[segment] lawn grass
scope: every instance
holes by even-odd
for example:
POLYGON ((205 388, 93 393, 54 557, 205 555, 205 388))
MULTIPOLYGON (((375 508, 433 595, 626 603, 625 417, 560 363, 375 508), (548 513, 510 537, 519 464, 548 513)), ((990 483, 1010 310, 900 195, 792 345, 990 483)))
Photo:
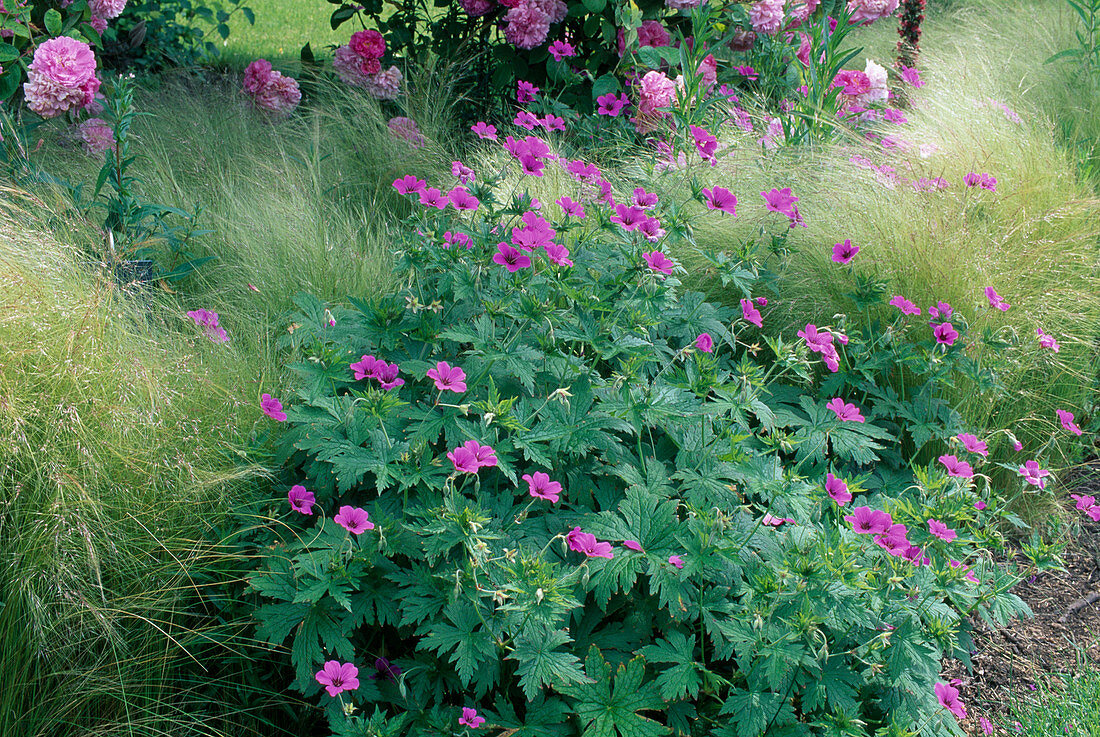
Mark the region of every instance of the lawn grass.
POLYGON ((329 21, 332 11, 337 7, 323 0, 248 0, 245 4, 255 12, 255 24, 251 26, 239 11, 229 21, 230 35, 225 41, 220 41, 223 63, 241 69, 256 58, 267 58, 279 67, 293 66, 298 60, 303 46, 308 43, 317 57, 331 57, 331 51, 326 47, 343 45, 358 27, 353 20, 332 31, 329 21))

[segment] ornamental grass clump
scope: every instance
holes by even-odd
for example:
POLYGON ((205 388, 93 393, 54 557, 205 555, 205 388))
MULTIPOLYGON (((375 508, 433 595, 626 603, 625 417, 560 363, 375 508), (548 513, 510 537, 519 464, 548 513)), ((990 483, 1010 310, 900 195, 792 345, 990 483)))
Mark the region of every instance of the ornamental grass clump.
MULTIPOLYGON (((615 201, 615 189, 594 163, 559 157, 534 141, 521 148, 502 131, 500 166, 465 168, 451 178, 395 177, 394 187, 413 204, 409 221, 394 230, 396 293, 355 299, 344 309, 301 294, 285 344, 299 352, 296 389, 268 423, 283 430, 284 482, 273 522, 245 530, 257 546, 258 637, 274 646, 290 645, 286 683, 323 709, 333 733, 386 732, 456 734, 464 728, 552 735, 746 735, 843 727, 854 736, 908 730, 954 735, 965 692, 945 701, 939 672, 944 658, 969 658, 969 614, 1001 621, 1028 610, 1009 590, 1027 572, 993 562, 1006 510, 989 489, 986 459, 968 456, 972 475, 950 474, 938 462, 914 463, 914 451, 934 438, 987 437, 986 428, 968 427, 941 395, 946 383, 984 370, 958 346, 937 342, 922 318, 895 310, 888 329, 849 330, 847 317, 767 336, 760 328, 763 284, 756 261, 782 241, 743 239, 734 254, 699 253, 715 272, 747 294, 737 310, 685 288, 682 256, 693 250, 687 203, 662 191, 633 193, 648 209, 615 201), (885 365, 899 362, 918 378, 911 393, 899 395, 882 383, 885 365), (479 207, 465 209, 423 194, 451 190, 460 174, 479 207), (526 186, 549 177, 565 205, 533 199, 526 186)), ((789 229, 799 224, 792 194, 772 185, 773 219, 789 229)))

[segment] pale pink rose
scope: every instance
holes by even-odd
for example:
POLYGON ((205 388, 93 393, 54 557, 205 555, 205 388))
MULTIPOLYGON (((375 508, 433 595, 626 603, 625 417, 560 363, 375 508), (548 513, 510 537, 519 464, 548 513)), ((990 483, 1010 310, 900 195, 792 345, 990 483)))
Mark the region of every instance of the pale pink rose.
POLYGON ((128 0, 90 0, 89 5, 93 16, 98 16, 104 19, 112 19, 118 17, 123 11, 128 0))
POLYGON ((391 66, 390 68, 370 77, 366 88, 369 94, 378 99, 391 100, 396 99, 400 93, 403 76, 397 66, 391 66))
POLYGON ((297 81, 278 72, 273 72, 270 78, 254 97, 256 104, 261 108, 280 114, 289 114, 297 107, 301 99, 301 92, 297 81))
POLYGON ((407 142, 412 148, 417 149, 424 147, 426 140, 419 130, 418 126, 415 121, 407 117, 392 117, 387 124, 389 129, 394 136, 407 142))
POLYGON ((567 14, 568 8, 564 0, 532 0, 548 17, 549 23, 554 24, 561 22, 567 14))
POLYGON ((791 6, 789 12, 792 19, 792 25, 797 26, 807 21, 809 17, 816 9, 820 5, 820 0, 792 0, 791 6))
POLYGON ((495 7, 495 3, 491 0, 459 0, 459 3, 469 16, 474 17, 479 17, 484 15, 495 7))
POLYGON ((677 10, 697 7, 701 4, 701 0, 666 0, 666 6, 670 9, 677 10))
POLYGON ((89 45, 66 36, 46 40, 36 49, 31 63, 28 67, 28 80, 24 87, 24 93, 29 108, 42 117, 51 118, 73 109, 84 107, 93 101, 101 83, 96 76, 96 59, 89 45))
POLYGON ((675 100, 676 86, 675 82, 659 71, 648 71, 638 84, 639 100, 637 106, 637 114, 634 120, 637 130, 642 134, 656 129, 657 122, 660 118, 669 116, 663 109, 670 107, 675 100))
POLYGON ((524 0, 507 12, 504 17, 506 23, 505 32, 505 37, 508 42, 521 49, 531 49, 537 47, 545 41, 549 32, 550 22, 550 16, 533 0, 524 0))
POLYGON ((245 92, 253 95, 257 94, 270 79, 273 74, 272 64, 263 58, 255 60, 248 65, 245 70, 243 80, 243 88, 245 92))

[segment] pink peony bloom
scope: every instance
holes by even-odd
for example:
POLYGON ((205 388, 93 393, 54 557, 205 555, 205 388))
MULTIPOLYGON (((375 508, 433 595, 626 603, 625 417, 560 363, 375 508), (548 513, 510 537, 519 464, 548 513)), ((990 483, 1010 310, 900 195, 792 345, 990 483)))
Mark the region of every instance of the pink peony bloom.
POLYGON ((648 71, 637 85, 639 97, 636 116, 633 120, 637 131, 641 133, 649 133, 656 129, 659 120, 668 117, 667 109, 672 105, 675 100, 676 85, 674 81, 658 71, 648 71))
POLYGON ((832 259, 835 263, 842 264, 848 264, 860 250, 858 246, 852 246, 850 239, 846 239, 843 243, 838 243, 834 245, 832 252, 832 259))
POLYGON ((351 663, 341 663, 335 660, 325 662, 322 670, 316 673, 315 677, 318 683, 324 686, 330 697, 335 697, 345 691, 353 691, 359 688, 358 671, 357 667, 351 663))
POLYGON ((634 540, 625 540, 621 543, 623 547, 636 552, 644 552, 644 550, 640 544, 640 543, 634 540))
POLYGON ((471 129, 480 139, 492 140, 497 141, 496 128, 494 125, 489 125, 482 121, 479 121, 472 126, 471 129))
POLYGON ((255 60, 248 65, 244 72, 242 85, 245 92, 252 95, 256 95, 270 79, 273 73, 272 64, 263 58, 255 60))
POLYGON ((582 532, 578 525, 568 533, 566 539, 570 549, 584 554, 588 557, 613 558, 612 544, 608 542, 598 542, 594 535, 582 532))
POLYGON ((737 199, 735 195, 725 188, 716 186, 710 189, 704 187, 701 191, 705 199, 705 204, 708 209, 721 211, 736 216, 736 209, 737 199))
POLYGON ((754 305, 752 300, 742 298, 740 302, 742 309, 742 319, 755 325, 759 328, 762 328, 762 317, 760 312, 754 305))
POLYGON ((1018 473, 1023 476, 1029 484, 1038 486, 1040 489, 1044 489, 1046 484, 1046 477, 1052 473, 1049 470, 1040 468, 1038 462, 1034 460, 1027 460, 1025 464, 1018 469, 1018 473))
POLYGON ((426 376, 434 381, 435 387, 440 391, 450 391, 461 394, 467 390, 466 375, 463 369, 449 364, 442 360, 433 368, 426 371, 426 376))
POLYGON ((713 352, 713 339, 709 333, 704 332, 697 337, 694 344, 697 349, 703 352, 708 353, 713 352))
POLYGON ((899 4, 899 0, 848 0, 849 22, 855 24, 869 25, 877 20, 894 15, 897 11, 899 4))
POLYGON ((933 328, 933 334, 938 344, 942 344, 946 346, 952 346, 959 336, 959 333, 953 328, 952 324, 948 322, 935 324, 933 328))
POLYGON ((531 258, 514 247, 506 243, 502 242, 498 244, 498 252, 493 256, 492 261, 505 267, 511 274, 521 269, 531 267, 531 258))
POLYGON ((857 534, 886 534, 892 526, 892 518, 888 513, 878 510, 873 510, 866 506, 853 508, 852 514, 843 518, 849 523, 857 534))
POLYGON ((824 487, 829 497, 842 507, 853 499, 853 495, 849 491, 846 483, 829 472, 824 487))
POLYGON ((934 519, 929 519, 928 524, 929 532, 933 535, 946 542, 951 542, 957 538, 957 534, 955 530, 949 528, 941 521, 934 519))
POLYGON ((683 569, 684 565, 684 562, 681 556, 677 555, 670 555, 668 559, 668 563, 679 569, 683 569))
POLYGON ((892 298, 889 302, 890 305, 895 307, 900 310, 903 314, 910 315, 921 315, 921 310, 912 302, 899 295, 892 298))
POLYGON ((68 111, 85 107, 92 103, 100 85, 96 73, 96 59, 88 43, 65 36, 45 40, 36 48, 31 62, 27 69, 27 81, 24 85, 24 95, 29 109, 44 118, 52 118, 68 111))
POLYGON ((830 400, 826 405, 827 408, 833 411, 841 422, 853 421, 862 423, 866 420, 861 414, 859 409, 856 405, 844 402, 841 398, 837 397, 830 400))
POLYGON ((369 520, 369 514, 361 508, 346 505, 340 507, 338 514, 334 516, 334 521, 349 532, 357 536, 368 530, 374 529, 375 525, 369 520))
POLYGON ((754 32, 769 35, 775 35, 782 28, 784 17, 784 0, 758 0, 748 6, 748 15, 754 32))
POLYGON ((974 474, 973 470, 969 463, 959 460, 955 455, 943 455, 938 458, 938 461, 945 466, 948 476, 963 478, 972 478, 974 474))
POLYGON ((559 502, 562 486, 559 482, 551 481, 548 474, 541 472, 537 472, 533 474, 524 474, 521 478, 528 483, 530 496, 555 503, 559 502))
POLYGON ((379 59, 385 54, 386 46, 384 38, 377 30, 369 29, 355 32, 350 38, 348 45, 356 55, 363 59, 379 59))
POLYGON ((459 0, 459 3, 465 12, 471 17, 480 17, 486 14, 491 10, 498 6, 492 0, 459 0))
POLYGON ((995 291, 993 287, 987 286, 984 291, 990 306, 992 308, 998 309, 1002 311, 1007 311, 1011 306, 1009 303, 1005 302, 1001 296, 995 291))
POLYGON ((312 506, 316 503, 314 493, 309 491, 302 485, 293 485, 288 493, 288 500, 292 509, 305 515, 313 515, 312 506))
POLYGON ((550 16, 533 0, 522 0, 507 12, 504 17, 505 25, 505 37, 508 42, 520 49, 532 49, 542 44, 547 37, 551 23, 550 16))
POLYGON ((92 15, 107 20, 116 18, 123 12, 128 0, 90 0, 89 5, 92 15))
POLYGON ((1079 426, 1075 422, 1074 413, 1060 409, 1056 409, 1056 413, 1062 427, 1066 430, 1077 436, 1081 436, 1083 432, 1079 426))
POLYGON ((423 148, 426 144, 426 140, 420 131, 415 121, 410 118, 401 116, 391 118, 388 122, 387 126, 394 137, 406 141, 412 148, 417 149, 423 148))
POLYGON ((287 416, 283 409, 283 405, 278 399, 272 398, 270 394, 262 394, 260 406, 263 413, 273 419, 279 422, 283 422, 287 420, 287 416))
MULTIPOLYGON (((667 29, 658 20, 645 20, 637 30, 638 40, 638 46, 664 47, 671 45, 671 37, 667 29)), ((618 49, 620 57, 625 55, 625 31, 620 27, 617 34, 618 49)))
POLYGON ((1051 349, 1054 353, 1058 353, 1060 350, 1060 346, 1054 337, 1043 332, 1041 328, 1037 328, 1036 332, 1039 339, 1039 343, 1041 347, 1051 349))
POLYGON ((475 708, 468 707, 463 707, 458 721, 460 725, 468 727, 471 729, 478 729, 486 721, 484 717, 479 716, 475 708))
POLYGON ((648 252, 642 254, 643 258, 648 266, 652 271, 661 273, 666 275, 671 274, 674 263, 670 260, 662 252, 656 251, 648 252))
POLYGON ((988 458, 988 452, 987 445, 984 441, 980 441, 974 434, 963 433, 956 436, 958 440, 962 443, 965 449, 969 452, 981 455, 988 458))

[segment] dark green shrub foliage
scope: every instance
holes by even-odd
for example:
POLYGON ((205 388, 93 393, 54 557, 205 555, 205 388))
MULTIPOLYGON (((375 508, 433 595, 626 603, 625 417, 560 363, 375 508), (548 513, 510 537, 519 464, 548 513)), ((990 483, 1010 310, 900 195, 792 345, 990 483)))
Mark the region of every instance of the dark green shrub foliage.
MULTIPOLYGON (((399 237, 400 291, 330 313, 316 299, 301 297, 290 342, 305 352, 283 444, 289 481, 316 495, 311 517, 286 509, 263 537, 261 570, 250 583, 266 600, 257 613, 260 638, 277 646, 290 638, 295 688, 322 705, 336 734, 455 734, 463 707, 476 708, 493 734, 635 736, 958 733, 954 717, 940 706, 933 690, 943 657, 969 657, 968 613, 1001 620, 1027 609, 1009 590, 1017 578, 979 552, 999 544, 993 521, 1002 513, 970 479, 947 477, 941 464, 912 463, 958 432, 956 414, 936 398, 936 384, 968 366, 961 346, 936 346, 924 325, 908 328, 903 315, 876 334, 837 337, 841 370, 821 381, 804 343, 764 337, 736 308, 712 303, 646 263, 657 249, 596 198, 602 176, 587 168, 572 195, 586 203, 587 218, 556 218, 557 204, 530 215, 522 180, 505 165, 500 174, 480 173, 468 191, 480 201, 476 210, 422 208, 399 237), (911 547, 893 554, 842 518, 857 506, 886 511, 911 547), (359 687, 329 697, 314 675, 331 659, 357 665, 359 687), (464 369, 464 392, 438 388, 426 375, 442 361, 464 369), (351 533, 332 518, 343 507, 365 509, 374 528, 351 533), (532 496, 524 476, 540 473, 561 484, 560 501, 532 496), (508 240, 543 246, 509 256, 532 264, 509 271, 494 258, 508 240), (360 381, 349 366, 366 355, 400 366, 360 381), (836 396, 859 405, 867 421, 842 421, 825 404, 836 396), (842 509, 824 490, 828 473, 846 482, 855 499, 842 509), (476 468, 459 448, 469 442, 496 461, 476 468), (929 534, 929 518, 958 532, 951 543, 929 534), (908 392, 888 389, 903 364, 908 392)), ((772 243, 766 237, 729 255, 707 255, 715 272, 750 295, 760 281, 754 259, 772 243)), ((688 203, 661 203, 667 238, 690 238, 689 217, 729 217, 688 203)), ((869 286, 864 300, 883 299, 869 286)))

